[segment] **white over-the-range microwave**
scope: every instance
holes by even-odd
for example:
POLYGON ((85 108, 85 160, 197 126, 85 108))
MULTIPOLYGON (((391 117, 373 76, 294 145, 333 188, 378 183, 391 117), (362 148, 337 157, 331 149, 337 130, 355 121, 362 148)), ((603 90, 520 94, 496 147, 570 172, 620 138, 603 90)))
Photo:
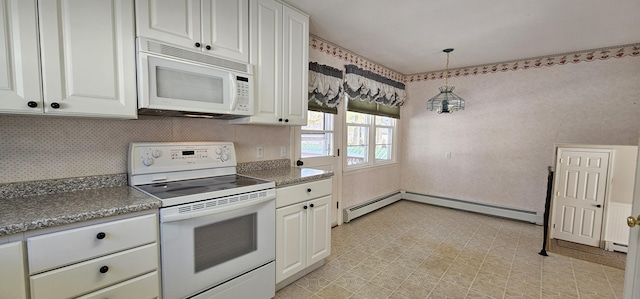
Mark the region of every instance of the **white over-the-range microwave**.
POLYGON ((251 65, 211 56, 144 38, 137 38, 138 113, 150 115, 180 116, 230 119, 249 116, 253 114, 253 69, 251 65))

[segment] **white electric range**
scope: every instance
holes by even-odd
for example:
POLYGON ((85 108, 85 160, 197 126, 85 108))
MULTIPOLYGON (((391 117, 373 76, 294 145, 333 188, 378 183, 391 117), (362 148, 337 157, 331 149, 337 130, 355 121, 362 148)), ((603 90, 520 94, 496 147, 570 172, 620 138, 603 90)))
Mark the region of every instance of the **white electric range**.
POLYGON ((275 294, 275 183, 236 174, 237 163, 234 145, 230 142, 184 142, 180 143, 131 143, 129 153, 129 184, 141 191, 160 200, 162 204, 160 211, 160 243, 163 298, 272 298, 275 294))

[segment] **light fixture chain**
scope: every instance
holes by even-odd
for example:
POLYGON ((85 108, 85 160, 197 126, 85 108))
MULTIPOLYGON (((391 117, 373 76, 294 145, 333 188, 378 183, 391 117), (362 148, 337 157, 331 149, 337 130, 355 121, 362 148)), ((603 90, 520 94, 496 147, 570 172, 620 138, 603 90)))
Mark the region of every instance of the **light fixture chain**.
POLYGON ((446 68, 445 71, 445 86, 448 86, 448 74, 449 58, 449 52, 447 52, 446 68))

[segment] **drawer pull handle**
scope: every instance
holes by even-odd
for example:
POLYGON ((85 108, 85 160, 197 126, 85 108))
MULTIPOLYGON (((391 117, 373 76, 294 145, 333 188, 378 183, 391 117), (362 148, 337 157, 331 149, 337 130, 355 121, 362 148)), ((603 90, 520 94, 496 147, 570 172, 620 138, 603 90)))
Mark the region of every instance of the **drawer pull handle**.
POLYGON ((308 192, 310 193, 312 191, 311 188, 308 188, 307 191, 308 192))
POLYGON ((303 209, 307 210, 305 209, 309 208, 305 205, 304 207, 303 205, 303 209))
POLYGON ((106 266, 102 266, 99 270, 101 274, 102 273, 103 274, 108 272, 109 270, 110 269, 106 266))
POLYGON ((107 235, 103 232, 99 232, 96 236, 96 238, 101 240, 105 238, 106 236, 107 235))
POLYGON ((313 208, 314 206, 314 204, 310 204, 310 207, 313 208))

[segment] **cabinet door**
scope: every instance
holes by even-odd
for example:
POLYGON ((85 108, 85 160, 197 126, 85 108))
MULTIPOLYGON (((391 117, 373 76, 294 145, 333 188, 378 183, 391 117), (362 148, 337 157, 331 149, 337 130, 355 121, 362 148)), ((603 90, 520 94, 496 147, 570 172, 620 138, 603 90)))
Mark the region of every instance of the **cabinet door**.
POLYGON ((283 40, 284 44, 283 51, 283 114, 289 125, 307 125, 308 94, 308 55, 309 17, 291 8, 285 6, 283 12, 283 40))
POLYGON ((252 5, 251 16, 251 37, 252 41, 251 62, 254 66, 256 71, 254 78, 255 89, 254 96, 255 100, 254 109, 254 118, 256 122, 272 123, 277 124, 282 116, 282 55, 282 17, 283 5, 273 0, 251 0, 252 5))
POLYGON ((306 203, 298 204, 276 209, 276 283, 280 282, 285 279, 306 267, 306 247, 307 221, 306 212, 309 208, 305 209, 306 203))
POLYGON ((14 298, 18 299, 27 298, 26 293, 26 277, 22 242, 15 242, 7 244, 0 245, 0 298, 14 298))
POLYGON ((36 0, 6 0, 0 2, 0 113, 14 113, 39 114, 43 112, 42 96, 38 47, 36 0), (29 104, 35 106, 31 108, 29 104))
POLYGON ((248 0, 202 0, 202 34, 203 38, 204 52, 248 63, 249 61, 249 53, 248 49, 249 41, 249 32, 248 19, 249 15, 248 0), (205 46, 211 46, 210 51, 205 46))
POLYGON ((331 227, 330 208, 331 200, 331 196, 326 196, 308 202, 309 206, 307 217, 308 224, 307 231, 307 250, 308 256, 307 261, 307 265, 311 265, 321 260, 330 255, 331 243, 331 237, 330 233, 331 227))
POLYGON ((136 118, 137 107, 136 94, 133 0, 39 0, 40 37, 42 64, 42 74, 44 90, 45 113, 65 115, 136 118))
POLYGON ((201 36, 201 25, 200 0, 185 0, 181 1, 169 0, 138 0, 136 3, 136 24, 137 36, 149 38, 164 42, 169 43, 196 50, 202 49, 200 47, 196 47, 195 43, 198 42, 202 45, 201 36))

